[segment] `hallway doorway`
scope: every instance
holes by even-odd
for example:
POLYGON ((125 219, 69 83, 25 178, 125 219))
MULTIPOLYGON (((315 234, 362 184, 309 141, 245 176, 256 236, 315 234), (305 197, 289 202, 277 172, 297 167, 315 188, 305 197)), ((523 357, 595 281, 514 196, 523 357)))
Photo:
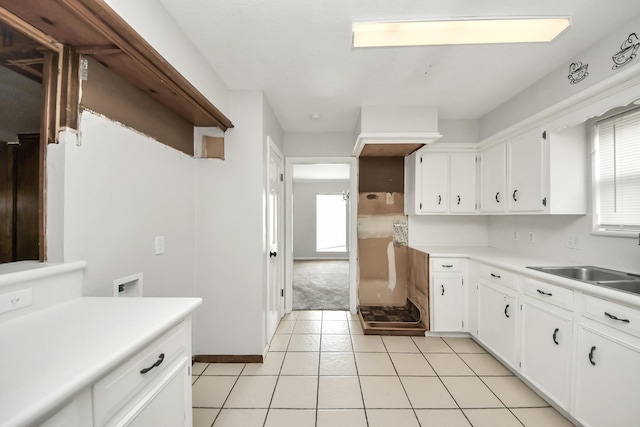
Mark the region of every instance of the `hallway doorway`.
POLYGON ((353 158, 288 158, 287 162, 286 211, 288 216, 286 222, 287 228, 286 311, 297 310, 355 310, 355 272, 351 266, 355 264, 353 248, 355 225, 355 207, 352 203, 351 196, 355 179, 353 158))

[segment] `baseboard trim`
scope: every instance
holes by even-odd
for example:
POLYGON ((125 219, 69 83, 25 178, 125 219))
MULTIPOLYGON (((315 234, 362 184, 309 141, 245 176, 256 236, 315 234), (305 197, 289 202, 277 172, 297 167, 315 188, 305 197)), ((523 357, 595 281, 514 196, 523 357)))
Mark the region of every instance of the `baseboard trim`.
POLYGON ((263 363, 265 358, 261 355, 195 355, 193 358, 195 362, 206 363, 263 363))

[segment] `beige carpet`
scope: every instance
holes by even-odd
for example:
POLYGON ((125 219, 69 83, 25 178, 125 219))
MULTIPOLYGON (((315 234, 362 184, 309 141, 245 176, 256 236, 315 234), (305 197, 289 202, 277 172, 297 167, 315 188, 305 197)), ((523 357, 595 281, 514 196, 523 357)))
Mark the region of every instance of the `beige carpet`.
POLYGON ((293 274, 293 310, 349 310, 349 261, 336 260, 320 261, 294 261, 293 274))

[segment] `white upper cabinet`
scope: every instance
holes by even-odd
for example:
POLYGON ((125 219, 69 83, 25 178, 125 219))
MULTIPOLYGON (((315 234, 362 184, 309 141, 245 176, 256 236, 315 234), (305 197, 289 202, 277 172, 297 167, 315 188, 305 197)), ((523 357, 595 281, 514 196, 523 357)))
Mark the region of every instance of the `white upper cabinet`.
POLYGON ((514 212, 527 212, 544 211, 545 205, 544 185, 543 178, 544 160, 543 145, 544 141, 537 130, 515 138, 507 143, 507 153, 508 159, 507 164, 508 188, 507 201, 508 210, 514 212))
POLYGON ((503 142, 487 149, 480 153, 480 185, 481 197, 480 208, 481 212, 492 213, 506 212, 507 203, 505 195, 506 189, 506 146, 503 142))
POLYGON ((585 214, 587 195, 587 151, 588 143, 584 126, 578 126, 553 133, 538 129, 530 130, 480 151, 480 213, 567 214, 585 214))
POLYGON ((405 161, 405 210, 407 214, 445 214, 449 213, 462 214, 474 214, 476 210, 476 157, 475 152, 446 152, 421 150, 407 157, 405 161))
POLYGON ((420 211, 424 213, 446 213, 448 210, 449 195, 448 191, 449 159, 447 153, 433 153, 421 155, 419 160, 421 173, 421 189, 419 207, 420 211))
POLYGON ((476 213, 476 153, 450 153, 450 212, 455 213, 476 213))

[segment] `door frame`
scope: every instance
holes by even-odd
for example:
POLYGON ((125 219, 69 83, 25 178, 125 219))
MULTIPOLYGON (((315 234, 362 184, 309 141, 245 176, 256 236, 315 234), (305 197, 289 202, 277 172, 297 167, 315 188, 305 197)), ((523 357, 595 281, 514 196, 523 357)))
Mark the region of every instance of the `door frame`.
POLYGON ((350 164, 349 207, 349 234, 348 238, 349 252, 349 310, 355 314, 358 306, 357 289, 358 265, 357 224, 358 202, 358 162, 356 157, 286 157, 285 162, 285 313, 290 313, 292 309, 293 298, 293 169, 294 165, 313 164, 350 164))
MULTIPOLYGON (((280 276, 278 279, 277 289, 271 289, 270 277, 271 279, 270 244, 269 239, 270 233, 268 202, 265 198, 265 224, 267 228, 265 230, 265 236, 266 288, 267 295, 266 302, 266 330, 267 342, 269 342, 275 331, 280 320, 285 312, 285 305, 282 297, 277 296, 276 306, 278 307, 277 321, 271 324, 271 318, 269 310, 270 295, 278 294, 285 289, 284 281, 285 275, 285 263, 282 256, 276 256, 277 267, 280 271, 280 276)), ((270 185, 269 178, 272 153, 278 158, 281 174, 285 174, 284 163, 284 157, 281 151, 270 136, 267 136, 266 177, 266 194, 267 198, 270 190, 270 185)), ((285 223, 283 198, 286 197, 283 186, 285 182, 278 180, 279 184, 281 197, 278 201, 278 216, 277 220, 278 224, 277 230, 278 236, 278 252, 283 253, 283 248, 286 247, 284 224, 285 223)))

